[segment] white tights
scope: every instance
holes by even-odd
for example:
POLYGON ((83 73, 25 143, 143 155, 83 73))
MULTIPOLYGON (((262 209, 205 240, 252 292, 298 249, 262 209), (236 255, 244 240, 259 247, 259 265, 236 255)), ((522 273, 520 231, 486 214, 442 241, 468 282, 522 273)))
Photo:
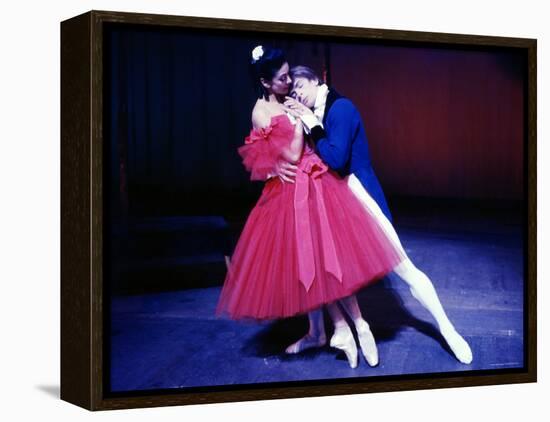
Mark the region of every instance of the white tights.
MULTIPOLYGON (((466 364, 471 363, 473 358, 471 350, 467 342, 457 332, 444 311, 435 289, 429 278, 412 263, 401 244, 395 229, 376 203, 364 188, 356 176, 352 174, 348 178, 348 186, 370 214, 374 217, 389 238, 400 251, 405 258, 401 263, 394 268, 394 273, 409 286, 411 293, 434 318, 442 335, 459 361, 466 364)), ((325 339, 325 333, 322 310, 318 310, 309 314, 310 330, 306 337, 319 339, 319 335, 325 339)), ((356 326, 362 326, 363 319, 355 296, 351 296, 339 301, 356 326)), ((329 313, 335 325, 341 326, 345 320, 341 314, 333 311, 329 313)), ((292 346, 299 345, 300 340, 292 346)))

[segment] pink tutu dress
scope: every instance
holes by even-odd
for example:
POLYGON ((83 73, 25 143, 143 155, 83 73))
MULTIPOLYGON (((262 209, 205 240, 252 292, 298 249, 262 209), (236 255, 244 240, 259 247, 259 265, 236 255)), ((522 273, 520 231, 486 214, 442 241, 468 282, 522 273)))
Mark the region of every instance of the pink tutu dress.
MULTIPOLYGON (((295 183, 284 183, 276 176, 266 182, 260 198, 250 213, 235 249, 216 310, 216 314, 226 314, 233 318, 271 319, 289 317, 316 309, 323 305, 348 296, 386 275, 404 258, 373 217, 354 195, 347 185, 347 181, 328 168, 307 144, 299 161, 295 183)), ((269 126, 261 130, 253 129, 239 152, 252 180, 265 180, 279 158, 282 150, 293 139, 294 127, 287 114, 273 116, 269 126)))

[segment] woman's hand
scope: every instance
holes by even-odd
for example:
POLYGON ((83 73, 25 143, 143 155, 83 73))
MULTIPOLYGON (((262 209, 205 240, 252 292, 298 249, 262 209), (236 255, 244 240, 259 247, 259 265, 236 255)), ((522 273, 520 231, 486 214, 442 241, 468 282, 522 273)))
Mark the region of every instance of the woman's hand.
POLYGON ((285 100, 284 105, 290 114, 296 117, 300 117, 306 115, 313 115, 313 111, 293 98, 287 96, 285 100))

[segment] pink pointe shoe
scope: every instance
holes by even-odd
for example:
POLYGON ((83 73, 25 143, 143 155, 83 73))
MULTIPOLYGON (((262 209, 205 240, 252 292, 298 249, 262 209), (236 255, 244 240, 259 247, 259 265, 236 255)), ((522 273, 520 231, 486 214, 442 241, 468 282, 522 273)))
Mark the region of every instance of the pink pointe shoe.
POLYGON ((345 327, 336 330, 330 341, 330 346, 338 349, 343 351, 346 355, 349 364, 351 368, 356 368, 358 363, 358 352, 354 337, 349 327, 345 327))

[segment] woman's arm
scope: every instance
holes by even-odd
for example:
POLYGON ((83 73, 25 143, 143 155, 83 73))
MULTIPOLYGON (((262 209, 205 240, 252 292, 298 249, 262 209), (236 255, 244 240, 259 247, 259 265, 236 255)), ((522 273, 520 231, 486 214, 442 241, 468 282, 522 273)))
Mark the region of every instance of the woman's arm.
POLYGON ((297 117, 296 121, 293 139, 290 143, 288 148, 285 148, 282 152, 282 158, 294 164, 298 162, 301 156, 303 148, 303 125, 300 119, 297 117))
MULTIPOLYGON (((303 147, 303 125, 300 118, 296 116, 296 121, 293 139, 290 141, 288 148, 283 149, 281 153, 281 158, 293 164, 299 161, 303 147)), ((268 111, 260 107, 255 107, 252 114, 252 123, 254 128, 259 129, 267 127, 271 121, 271 117, 268 111)))

